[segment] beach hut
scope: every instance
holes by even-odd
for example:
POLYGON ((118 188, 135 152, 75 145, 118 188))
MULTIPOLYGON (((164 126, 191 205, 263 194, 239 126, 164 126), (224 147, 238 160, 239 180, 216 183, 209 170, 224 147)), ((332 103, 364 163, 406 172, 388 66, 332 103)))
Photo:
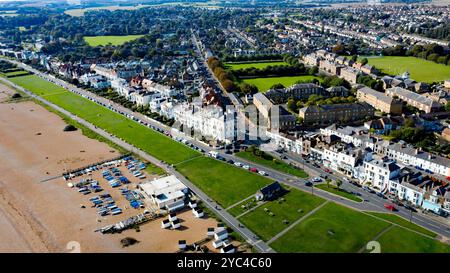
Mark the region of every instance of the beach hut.
POLYGON ((228 245, 222 248, 220 252, 223 253, 234 253, 235 251, 235 247, 231 244, 228 245))
POLYGON ((228 231, 227 233, 226 229, 221 229, 223 230, 216 231, 216 234, 215 232, 214 237, 216 241, 219 240, 224 240, 228 238, 228 231))
POLYGON ((189 204, 188 204, 192 209, 197 208, 197 203, 192 201, 189 201, 189 204))
POLYGON ((196 218, 200 218, 204 216, 204 214, 203 210, 199 209, 195 209, 194 207, 193 212, 193 213, 196 218))
POLYGON ((217 249, 223 246, 224 241, 220 240, 216 240, 215 242, 214 240, 212 244, 215 249, 217 249))
POLYGON ((178 219, 175 213, 170 213, 169 216, 168 220, 169 218, 169 222, 170 220, 172 222, 178 219))
POLYGON ((213 237, 215 232, 214 233, 214 228, 207 228, 207 236, 209 237, 213 237))
POLYGON ((185 250, 186 248, 186 240, 180 240, 179 239, 178 244, 180 250, 185 250))
POLYGON ((173 229, 177 229, 181 227, 181 225, 179 219, 175 219, 177 220, 171 221, 172 230, 173 229))
POLYGON ((161 228, 165 229, 170 227, 171 225, 170 221, 167 219, 166 219, 162 221, 161 224, 161 228))

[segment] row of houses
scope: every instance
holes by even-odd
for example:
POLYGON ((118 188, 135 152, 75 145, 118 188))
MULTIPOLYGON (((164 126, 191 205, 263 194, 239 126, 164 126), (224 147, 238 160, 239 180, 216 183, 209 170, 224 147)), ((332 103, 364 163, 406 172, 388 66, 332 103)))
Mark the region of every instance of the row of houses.
POLYGON ((282 148, 290 152, 309 157, 327 168, 331 169, 357 181, 361 184, 369 187, 380 193, 395 196, 401 200, 405 200, 416 206, 439 213, 443 211, 450 212, 450 188, 448 180, 450 176, 450 159, 424 152, 403 143, 394 143, 377 138, 367 133, 364 128, 340 127, 333 125, 323 129, 318 133, 312 133, 300 136, 288 135, 277 132, 270 131, 266 133, 276 148, 282 148))
POLYGON ((303 57, 303 61, 308 65, 312 66, 316 66, 325 71, 329 73, 343 78, 349 82, 355 84, 359 75, 366 74, 375 76, 378 72, 373 66, 366 64, 364 65, 333 53, 328 52, 324 50, 319 50, 313 53, 308 54, 303 57))

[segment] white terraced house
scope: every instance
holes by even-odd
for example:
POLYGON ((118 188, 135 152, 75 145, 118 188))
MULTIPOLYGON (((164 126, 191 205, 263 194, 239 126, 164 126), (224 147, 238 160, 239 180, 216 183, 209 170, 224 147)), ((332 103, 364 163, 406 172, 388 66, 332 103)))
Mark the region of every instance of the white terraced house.
POLYGON ((219 141, 229 143, 235 139, 236 133, 236 113, 232 110, 223 111, 221 107, 211 105, 207 107, 202 107, 189 103, 185 103, 175 106, 174 113, 175 120, 182 124, 188 128, 192 128, 196 132, 205 137, 209 137, 219 141))

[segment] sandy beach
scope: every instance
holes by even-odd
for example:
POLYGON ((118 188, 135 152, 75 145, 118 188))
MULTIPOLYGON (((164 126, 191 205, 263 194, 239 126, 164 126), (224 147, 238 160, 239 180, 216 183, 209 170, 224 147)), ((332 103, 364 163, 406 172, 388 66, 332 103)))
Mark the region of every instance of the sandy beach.
MULTIPOLYGON (((161 230, 161 219, 141 225, 140 232, 131 229, 120 234, 103 234, 93 231, 108 224, 123 220, 142 211, 128 208, 120 215, 99 218, 95 208, 91 208, 88 199, 95 194, 83 195, 68 187, 66 182, 62 177, 40 182, 46 179, 61 175, 66 169, 73 169, 118 156, 118 152, 105 144, 83 136, 80 130, 72 132, 64 132, 65 123, 61 118, 31 101, 25 101, 17 103, 4 102, 13 92, 6 87, 0 84, 0 243, 0 252, 69 252, 66 245, 72 241, 79 242, 82 252, 174 252, 178 250, 178 240, 186 240, 188 244, 205 238, 207 228, 216 226, 217 222, 214 218, 198 219, 194 218, 190 210, 184 212, 179 215, 183 228, 179 230, 161 230), (137 239, 140 243, 124 248, 120 245, 120 240, 128 236, 137 239), (87 208, 80 208, 83 203, 87 208)), ((124 198, 107 184, 106 180, 101 181, 101 173, 96 171, 93 175, 101 182, 102 187, 116 199, 124 198)), ((118 201, 118 205, 126 206, 126 200, 118 201)), ((71 182, 79 182, 76 178, 71 182)), ((127 176, 131 180, 136 178, 127 176)), ((210 242, 208 247, 212 249, 210 242)))

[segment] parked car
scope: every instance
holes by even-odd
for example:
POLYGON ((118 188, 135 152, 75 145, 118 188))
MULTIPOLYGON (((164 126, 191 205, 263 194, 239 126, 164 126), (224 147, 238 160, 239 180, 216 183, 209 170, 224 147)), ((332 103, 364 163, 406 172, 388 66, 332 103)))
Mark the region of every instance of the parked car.
POLYGON ((385 203, 384 206, 385 208, 391 211, 395 211, 397 210, 395 206, 391 204, 387 203, 385 203))
POLYGON ((258 173, 263 176, 266 176, 268 174, 264 171, 259 171, 258 173))
POLYGON ((238 162, 235 162, 234 165, 240 167, 242 166, 242 163, 238 162))
POLYGON ((251 169, 250 168, 250 167, 251 166, 245 165, 241 167, 247 170, 251 169))
POLYGON ((312 177, 312 182, 317 182, 315 183, 320 182, 323 180, 319 177, 314 177, 313 179, 312 177))
POLYGON ((309 181, 306 181, 305 184, 305 186, 312 187, 313 185, 314 184, 309 181))
POLYGON ((417 210, 413 207, 406 204, 404 205, 405 209, 409 210, 413 212, 417 212, 417 210))
POLYGON ((332 174, 332 171, 330 169, 326 168, 324 171, 327 173, 332 174))
POLYGON ((227 163, 232 164, 234 164, 234 161, 230 159, 227 161, 227 163))
POLYGON ((256 173, 259 171, 255 168, 250 168, 249 171, 256 173))

